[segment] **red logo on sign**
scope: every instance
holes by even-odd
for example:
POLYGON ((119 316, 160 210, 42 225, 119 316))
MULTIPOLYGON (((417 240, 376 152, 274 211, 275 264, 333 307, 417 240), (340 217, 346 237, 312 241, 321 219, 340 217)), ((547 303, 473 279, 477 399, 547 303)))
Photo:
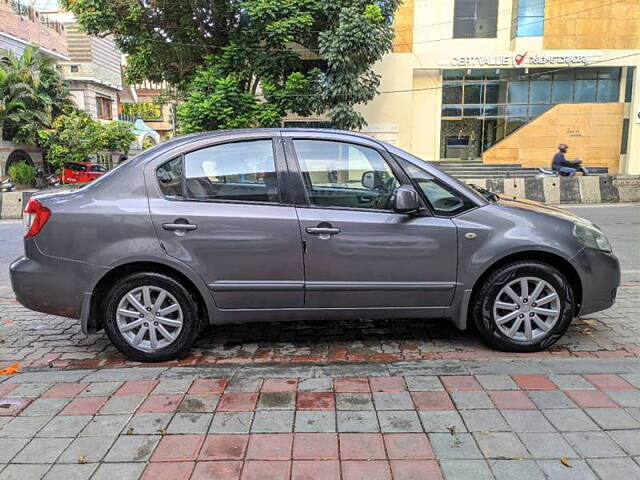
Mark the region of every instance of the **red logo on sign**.
POLYGON ((526 57, 528 52, 524 53, 526 54, 522 54, 516 55, 515 59, 515 63, 517 66, 521 66, 524 61, 526 57))

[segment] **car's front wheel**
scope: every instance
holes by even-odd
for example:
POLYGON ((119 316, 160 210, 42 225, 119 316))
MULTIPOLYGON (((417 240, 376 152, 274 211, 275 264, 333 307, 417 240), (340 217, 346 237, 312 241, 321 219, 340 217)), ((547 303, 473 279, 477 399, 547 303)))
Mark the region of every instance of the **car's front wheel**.
POLYGON ((528 352, 537 351, 550 347, 564 334, 572 320, 575 307, 573 289, 565 277, 559 270, 548 264, 536 261, 518 261, 506 265, 496 270, 486 278, 474 298, 472 314, 475 325, 483 338, 489 345, 500 350, 516 352, 528 352))
POLYGON ((174 278, 163 274, 151 272, 142 272, 129 275, 115 283, 106 298, 105 331, 115 347, 129 358, 137 361, 150 362, 171 360, 186 354, 199 333, 199 322, 195 300, 186 288, 174 278))

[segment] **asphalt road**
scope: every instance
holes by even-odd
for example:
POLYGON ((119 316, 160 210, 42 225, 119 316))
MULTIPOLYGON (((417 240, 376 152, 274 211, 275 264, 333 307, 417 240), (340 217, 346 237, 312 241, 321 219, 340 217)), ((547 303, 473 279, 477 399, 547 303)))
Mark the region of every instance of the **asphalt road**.
MULTIPOLYGON (((569 210, 598 224, 606 233, 614 248, 614 251, 621 261, 623 269, 623 281, 640 281, 640 204, 610 204, 590 206, 584 205, 565 207, 569 210)), ((23 228, 20 221, 0 221, 0 297, 12 295, 8 273, 9 264, 23 252, 22 242, 23 228)))

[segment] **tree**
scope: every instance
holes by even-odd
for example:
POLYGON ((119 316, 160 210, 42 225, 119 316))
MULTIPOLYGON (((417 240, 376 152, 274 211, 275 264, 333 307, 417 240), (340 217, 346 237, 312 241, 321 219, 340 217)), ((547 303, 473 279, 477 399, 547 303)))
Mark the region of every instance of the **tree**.
POLYGON ((137 138, 133 132, 133 127, 131 123, 118 121, 113 121, 106 124, 100 124, 102 132, 102 145, 101 149, 113 152, 128 154, 132 142, 137 138))
POLYGON ((391 49, 393 37, 392 18, 401 0, 67 0, 62 1, 88 33, 98 35, 113 35, 119 48, 128 55, 127 77, 133 82, 143 80, 166 82, 188 92, 180 116, 186 131, 203 128, 222 128, 230 125, 247 126, 273 124, 275 118, 289 111, 303 116, 327 112, 333 122, 343 128, 360 128, 366 122, 353 106, 366 103, 375 97, 380 80, 371 67, 391 49), (211 80, 211 85, 203 86, 204 78, 211 80), (209 108, 222 116, 214 118, 209 108))

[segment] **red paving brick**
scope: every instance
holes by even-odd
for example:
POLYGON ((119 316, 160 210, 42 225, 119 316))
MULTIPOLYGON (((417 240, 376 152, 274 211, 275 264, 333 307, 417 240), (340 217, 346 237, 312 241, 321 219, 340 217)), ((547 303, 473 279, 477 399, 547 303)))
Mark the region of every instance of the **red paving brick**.
POLYGON ((156 386, 158 382, 157 380, 139 380, 135 381, 127 381, 115 392, 114 396, 133 396, 146 395, 150 393, 156 386))
POLYGON ((243 460, 249 438, 249 435, 229 434, 219 434, 217 435, 208 435, 205 440, 199 456, 199 460, 243 460))
POLYGON ((313 392, 298 392, 296 405, 298 410, 330 410, 335 409, 335 401, 333 393, 313 392))
POLYGON ((252 411, 255 407, 258 397, 258 393, 252 392, 253 393, 243 392, 227 392, 222 395, 217 407, 218 411, 236 412, 243 411, 252 411))
POLYGON ((488 391, 488 393, 496 407, 496 408, 504 410, 535 410, 536 408, 532 401, 528 398, 524 392, 520 391, 488 391))
POLYGON ((291 459, 293 434, 254 434, 250 436, 246 456, 247 459, 256 460, 287 460, 291 459))
POLYGON ((59 415, 95 415, 107 401, 109 397, 86 397, 82 398, 76 398, 69 403, 59 415))
POLYGON ((214 462, 198 462, 194 470, 191 480, 237 480, 240 478, 240 474, 242 467, 242 462, 238 461, 218 461, 214 462))
POLYGON ((188 393, 195 394, 221 394, 224 390, 228 382, 224 379, 201 379, 199 378, 194 381, 189 390, 188 393))
POLYGON ((293 458, 300 460, 319 460, 338 459, 338 436, 334 433, 298 433, 294 435, 293 452, 293 458))
POLYGON ((340 455, 341 459, 350 460, 358 460, 387 459, 386 455, 382 435, 373 433, 345 433, 339 435, 340 447, 340 455))
POLYGON ((370 377, 369 379, 371 387, 371 392, 395 392, 407 390, 407 388, 403 377, 370 377))
POLYGON ((16 416, 21 412, 30 404, 32 399, 26 398, 0 398, 0 416, 16 416))
POLYGON ((444 386, 446 390, 451 391, 461 391, 482 390, 481 386, 473 376, 461 375, 457 376, 441 376, 440 379, 444 386))
POLYGON ((16 388, 18 387, 18 384, 0 384, 0 398, 5 397, 3 396, 7 395, 16 388))
POLYGON ((291 461, 248 461, 245 462, 241 478, 243 480, 285 480, 289 479, 289 474, 291 466, 291 461))
POLYGON ((194 468, 194 462, 175 462, 173 463, 150 463, 145 470, 140 480, 187 480, 189 479, 194 468))
POLYGON ((292 467, 292 471, 291 480, 340 480, 340 466, 338 460, 328 460, 310 461, 294 461, 292 467))
POLYGON ((453 403, 447 392, 440 391, 432 392, 410 392, 417 410, 450 410, 455 408, 453 403))
POLYGON ((369 392, 370 390, 369 382, 367 378, 348 377, 344 378, 334 378, 334 388, 335 392, 340 393, 350 393, 365 392, 369 392))
POLYGON ((591 375, 584 375, 585 378, 593 385, 600 390, 633 390, 636 388, 624 380, 624 379, 617 375, 611 374, 595 374, 591 375))
POLYGON ((576 404, 582 408, 613 408, 618 406, 614 401, 602 392, 591 390, 565 390, 564 393, 572 399, 576 404))
POLYGON ((76 396, 84 390, 89 385, 85 383, 80 383, 76 384, 72 383, 58 383, 53 386, 42 395, 42 397, 49 398, 71 398, 76 396))
POLYGON ((151 458, 151 462, 177 462, 192 461, 196 459, 204 441, 206 435, 164 435, 161 439, 151 458))
POLYGON ((296 391, 298 380, 296 379, 265 379, 262 386, 261 391, 264 392, 289 392, 296 391))
POLYGON ((385 434, 383 436, 388 458, 391 459, 433 459, 434 455, 426 434, 410 433, 398 433, 396 434, 385 434))
POLYGON ((524 390, 554 390, 558 388, 547 376, 541 375, 525 374, 527 375, 512 375, 513 380, 524 390))
POLYGON ((375 461, 346 461, 342 462, 343 480, 391 480, 391 475, 388 461, 373 460, 375 461))
POLYGON ((138 413, 171 413, 175 411, 182 400, 183 396, 182 394, 168 394, 164 395, 150 395, 142 404, 138 409, 138 413))
POLYGON ((442 480, 443 477, 436 461, 432 460, 391 460, 391 468, 394 480, 442 480))

